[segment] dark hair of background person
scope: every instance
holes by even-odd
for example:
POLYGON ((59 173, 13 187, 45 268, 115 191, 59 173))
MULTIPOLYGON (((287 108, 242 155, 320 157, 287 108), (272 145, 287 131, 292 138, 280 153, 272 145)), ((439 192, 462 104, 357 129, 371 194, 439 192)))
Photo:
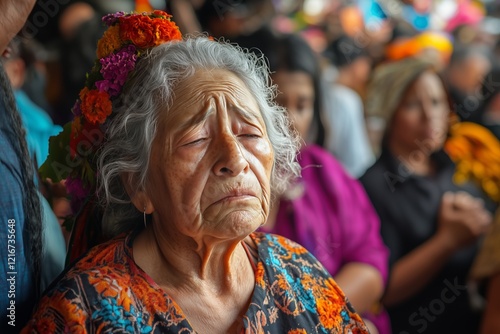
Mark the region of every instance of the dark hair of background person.
POLYGON ((315 93, 313 118, 311 131, 315 134, 314 143, 320 146, 324 146, 325 136, 325 129, 322 117, 322 96, 319 60, 314 52, 304 39, 297 35, 291 34, 278 36, 273 34, 272 30, 264 30, 260 29, 258 38, 251 39, 247 37, 243 43, 237 42, 241 47, 247 47, 253 52, 259 55, 263 54, 267 58, 269 67, 272 73, 282 70, 293 72, 303 72, 309 75, 312 79, 315 93))
POLYGON ((64 95, 63 93, 57 107, 59 113, 53 118, 56 123, 62 125, 72 120, 73 116, 71 110, 85 80, 87 71, 94 65, 95 59, 95 46, 105 31, 105 27, 101 22, 100 16, 96 15, 93 19, 83 23, 77 29, 74 35, 71 39, 61 42, 61 67, 64 95))
POLYGON ((485 77, 485 79, 483 80, 480 92, 481 102, 479 106, 476 110, 467 121, 474 122, 484 126, 485 125, 485 121, 484 117, 494 97, 498 94, 500 94, 500 64, 496 63, 493 67, 485 77))
POLYGON ((500 93, 500 64, 496 63, 486 76, 481 88, 481 92, 482 102, 480 107, 475 115, 473 115, 473 120, 476 117, 482 117, 484 113, 487 109, 495 96, 500 93))
POLYGON ((463 62, 471 57, 477 56, 481 56, 493 63, 491 51, 488 47, 476 44, 477 45, 455 45, 449 61, 449 66, 455 65, 459 65, 463 62))
MULTIPOLYGON (((212 30, 213 26, 220 22, 224 21, 226 15, 229 14, 237 15, 240 17, 247 17, 257 9, 263 3, 269 0, 221 0, 217 1, 209 0, 205 0, 201 6, 195 12, 202 29, 207 31, 212 34, 214 33, 212 30)), ((168 5, 168 0, 167 1, 167 9, 168 5)), ((215 37, 221 37, 220 35, 215 37)))
POLYGON ((335 67, 340 68, 347 66, 360 57, 369 57, 367 51, 357 42, 352 38, 345 35, 342 35, 332 42, 328 46, 324 52, 324 55, 335 67))
POLYGON ((391 22, 393 23, 393 27, 391 36, 388 42, 389 43, 391 43, 398 39, 410 38, 414 37, 418 35, 418 31, 409 23, 401 19, 392 19, 391 22))
POLYGON ((25 191, 23 198, 23 207, 25 222, 25 228, 23 232, 24 240, 27 240, 27 248, 26 257, 30 260, 33 273, 36 299, 38 299, 40 292, 42 248, 42 223, 41 206, 35 183, 35 166, 29 155, 25 138, 25 133, 12 91, 10 82, 4 70, 3 66, 0 61, 0 91, 2 91, 1 97, 5 106, 7 119, 10 124, 11 132, 9 136, 12 145, 19 160, 21 168, 21 177, 22 187, 25 191))
POLYGON ((37 64, 45 62, 47 57, 47 53, 42 44, 33 39, 24 38, 20 36, 16 36, 11 41, 9 45, 11 50, 10 59, 19 58, 24 62, 25 68, 25 78, 21 88, 32 101, 41 108, 53 119, 53 111, 47 100, 45 89, 46 89, 46 74, 37 69, 37 64))

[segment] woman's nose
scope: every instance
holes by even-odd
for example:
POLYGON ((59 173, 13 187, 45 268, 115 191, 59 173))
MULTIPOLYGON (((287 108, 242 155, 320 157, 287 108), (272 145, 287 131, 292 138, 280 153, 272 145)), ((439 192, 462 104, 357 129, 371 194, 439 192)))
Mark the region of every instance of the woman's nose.
POLYGON ((214 166, 214 174, 221 176, 234 176, 238 175, 246 169, 248 168, 248 162, 244 156, 241 145, 237 137, 230 133, 223 133, 215 149, 219 151, 217 155, 217 160, 214 166))

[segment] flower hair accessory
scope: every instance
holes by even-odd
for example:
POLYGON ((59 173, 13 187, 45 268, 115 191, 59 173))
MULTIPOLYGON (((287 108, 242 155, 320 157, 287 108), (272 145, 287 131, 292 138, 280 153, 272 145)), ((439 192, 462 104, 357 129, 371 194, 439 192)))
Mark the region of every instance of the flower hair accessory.
POLYGON ((74 117, 73 121, 65 125, 63 131, 57 136, 50 139, 49 157, 41 167, 40 172, 42 179, 49 178, 54 182, 65 180, 66 188, 71 200, 72 211, 74 215, 78 214, 87 199, 95 193, 98 152, 106 140, 105 131, 107 123, 113 114, 113 100, 120 95, 129 75, 133 71, 138 60, 148 49, 166 42, 177 40, 182 40, 182 36, 176 24, 170 20, 171 16, 164 11, 156 10, 150 13, 133 14, 121 12, 104 16, 102 20, 108 27, 97 45, 97 59, 90 73, 88 73, 84 88, 80 91, 79 96, 72 110, 74 117))

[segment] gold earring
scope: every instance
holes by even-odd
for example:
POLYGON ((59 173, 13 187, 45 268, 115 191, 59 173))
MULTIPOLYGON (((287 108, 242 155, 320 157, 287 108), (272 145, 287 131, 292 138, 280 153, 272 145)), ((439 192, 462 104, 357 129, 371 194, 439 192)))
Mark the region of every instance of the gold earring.
POLYGON ((143 217, 144 221, 144 225, 146 229, 147 227, 146 217, 146 213, 145 210, 146 212, 146 207, 144 205, 143 217))

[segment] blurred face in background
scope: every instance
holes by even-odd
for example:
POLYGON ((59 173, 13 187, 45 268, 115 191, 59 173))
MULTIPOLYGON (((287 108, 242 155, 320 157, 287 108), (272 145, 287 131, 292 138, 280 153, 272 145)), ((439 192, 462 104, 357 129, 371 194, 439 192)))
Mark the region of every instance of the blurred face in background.
POLYGON ((290 72, 283 70, 278 70, 272 77, 274 82, 278 87, 279 94, 276 98, 276 102, 280 105, 286 108, 293 123, 294 128, 298 131, 302 139, 304 140, 308 137, 308 133, 313 119, 314 109, 314 103, 315 95, 313 81, 310 75, 304 72, 294 71, 295 72, 290 72))
POLYGON ((403 97, 393 117, 392 122, 388 131, 388 138, 390 147, 397 146, 407 151, 418 150, 427 155, 431 154, 442 147, 445 139, 448 126, 448 116, 450 111, 447 96, 440 78, 433 71, 426 71, 419 76, 411 85, 403 97))
POLYGON ((477 54, 478 55, 473 55, 452 67, 449 71, 448 76, 448 80, 455 88, 459 89, 462 93, 470 95, 474 94, 480 87, 486 74, 487 74, 491 67, 490 61, 484 56, 477 54))
POLYGON ((372 62, 370 58, 366 56, 362 56, 354 60, 352 64, 352 73, 356 82, 359 87, 357 88, 363 88, 368 81, 371 72, 372 62))

